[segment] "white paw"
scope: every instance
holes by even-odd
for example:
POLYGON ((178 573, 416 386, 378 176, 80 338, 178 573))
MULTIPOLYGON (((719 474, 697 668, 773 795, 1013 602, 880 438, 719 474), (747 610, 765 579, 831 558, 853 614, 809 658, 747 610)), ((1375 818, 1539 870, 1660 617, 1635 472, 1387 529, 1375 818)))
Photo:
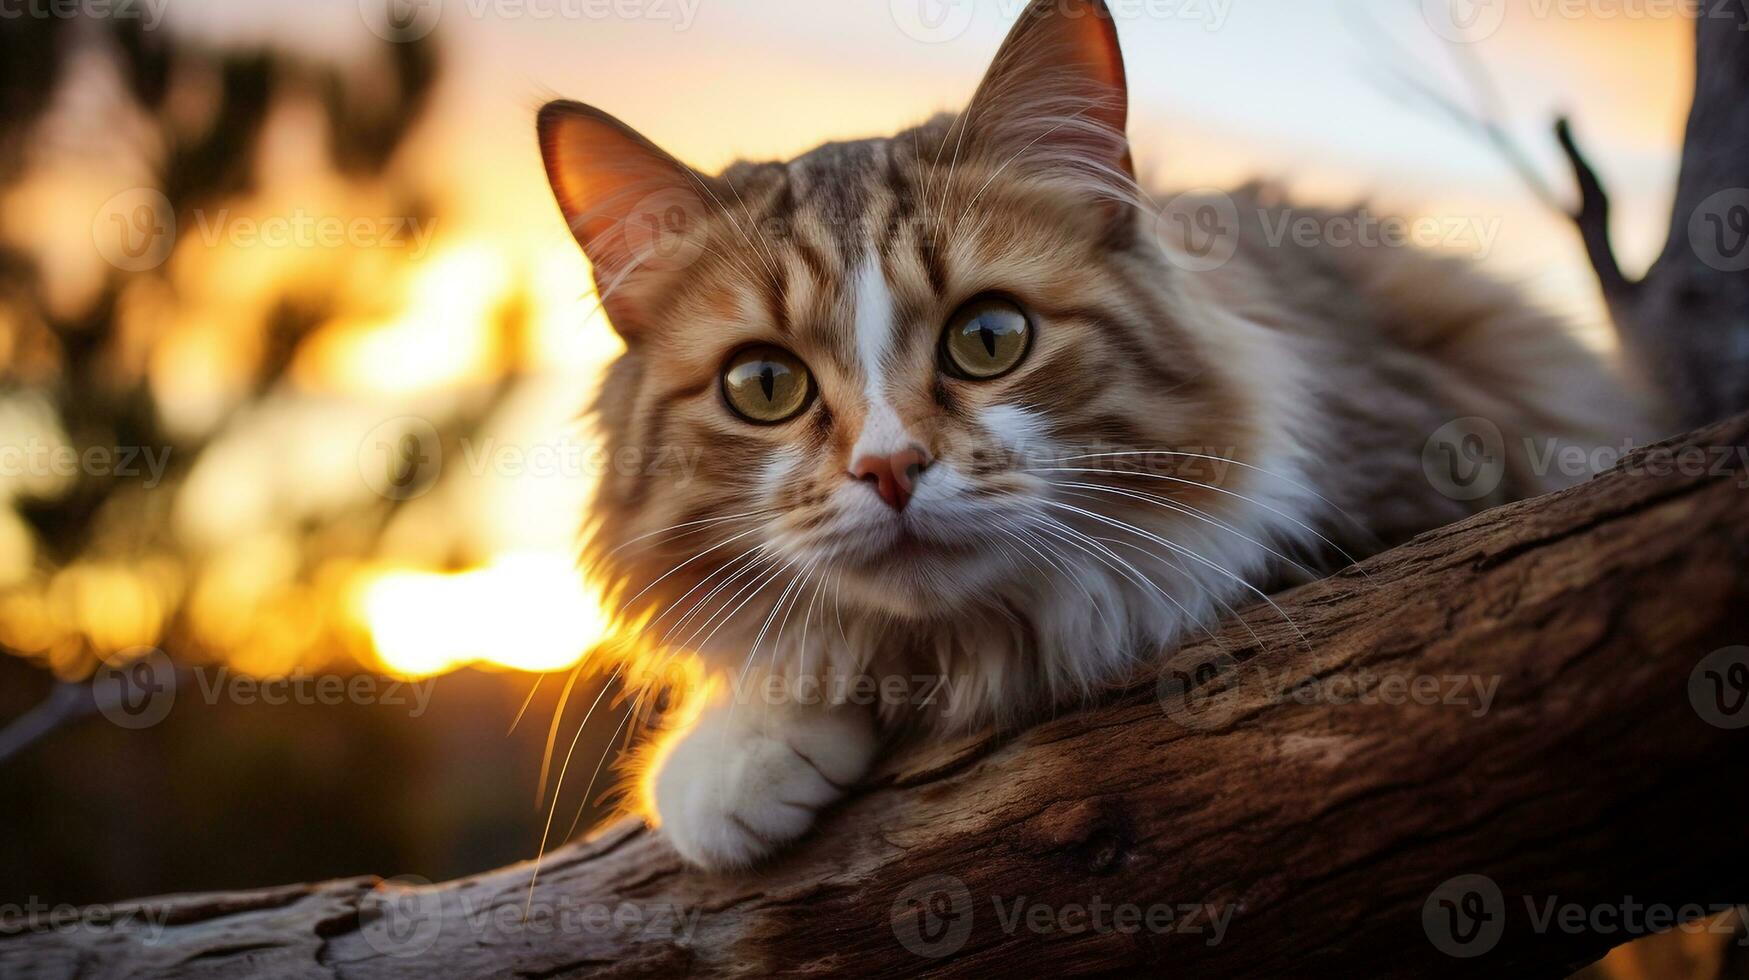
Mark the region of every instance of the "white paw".
POLYGON ((865 712, 853 710, 813 710, 767 714, 743 705, 736 711, 725 706, 709 710, 663 761, 654 783, 655 801, 663 833, 687 862, 711 870, 743 869, 808 832, 821 809, 840 798, 865 774, 878 745, 872 721, 865 712))

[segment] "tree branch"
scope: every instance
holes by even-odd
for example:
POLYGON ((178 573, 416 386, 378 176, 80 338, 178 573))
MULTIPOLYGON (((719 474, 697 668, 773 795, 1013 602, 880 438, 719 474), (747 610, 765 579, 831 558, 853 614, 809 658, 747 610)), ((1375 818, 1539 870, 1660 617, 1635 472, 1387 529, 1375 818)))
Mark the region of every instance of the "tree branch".
POLYGON ((1605 298, 1612 308, 1632 290, 1633 284, 1623 275, 1613 249, 1609 224, 1610 216, 1610 199, 1595 171, 1577 144, 1568 119, 1563 116, 1555 122, 1555 135, 1571 166, 1580 194, 1579 207, 1568 214, 1578 229, 1605 298))
POLYGON ((1372 49, 1396 58, 1397 65, 1386 64, 1387 94, 1445 117, 1495 151, 1543 204, 1569 217, 1578 229, 1630 369, 1646 379, 1662 398, 1674 425, 1697 426, 1749 408, 1749 152, 1749 5, 1724 3, 1695 16, 1695 84, 1679 169, 1672 219, 1663 251, 1643 277, 1634 281, 1623 274, 1610 238, 1610 198, 1564 117, 1556 121, 1555 134, 1580 190, 1580 205, 1572 210, 1561 201, 1505 127, 1506 107, 1473 44, 1445 44, 1468 90, 1467 97, 1449 94, 1420 77, 1425 67, 1366 14, 1350 15, 1357 31, 1365 33, 1372 49))
POLYGON ((1584 190, 1588 178, 1595 187, 1577 219, 1628 360, 1648 376, 1667 400, 1676 424, 1694 426, 1749 409, 1749 151, 1749 6, 1724 4, 1695 18, 1695 83, 1677 179, 1671 223, 1663 251, 1642 279, 1624 289, 1608 245, 1606 197, 1568 135, 1561 140, 1584 190))
POLYGON ((78 922, 0 922, 0 975, 46 977, 329 976, 363 978, 857 974, 895 977, 1158 971, 1200 976, 1563 976, 1645 926, 1567 927, 1544 911, 1667 904, 1692 919, 1709 903, 1743 900, 1748 882, 1749 732, 1736 674, 1715 652, 1749 640, 1749 415, 1639 453, 1586 486, 1482 513, 1279 598, 1312 645, 1259 608, 1220 631, 1218 642, 1190 646, 1101 705, 1024 731, 916 747, 899 755, 795 853, 746 876, 710 876, 685 870, 659 836, 625 823, 550 856, 532 893, 526 864, 432 887, 356 879, 245 893, 183 896, 88 910, 78 922), (1447 954, 1454 924, 1500 929, 1447 954))

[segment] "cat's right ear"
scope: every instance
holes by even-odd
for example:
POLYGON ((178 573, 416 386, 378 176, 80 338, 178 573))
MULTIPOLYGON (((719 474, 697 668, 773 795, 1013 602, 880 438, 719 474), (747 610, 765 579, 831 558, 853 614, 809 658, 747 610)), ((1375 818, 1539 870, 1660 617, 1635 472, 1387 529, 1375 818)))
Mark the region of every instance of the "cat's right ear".
POLYGON ((1128 100, 1126 77, 1115 23, 1105 0, 1032 0, 1015 23, 958 124, 965 127, 973 144, 1001 169, 1076 180, 1096 197, 1122 206, 1113 217, 1123 217, 1134 200, 1134 173, 1126 131, 1128 100))
POLYGON ((679 267, 701 247, 695 239, 706 213, 705 201, 712 182, 612 116, 590 106, 570 101, 554 101, 541 108, 536 125, 548 180, 568 225, 592 265, 598 293, 614 329, 629 339, 648 328, 647 305, 638 288, 649 272, 679 267))

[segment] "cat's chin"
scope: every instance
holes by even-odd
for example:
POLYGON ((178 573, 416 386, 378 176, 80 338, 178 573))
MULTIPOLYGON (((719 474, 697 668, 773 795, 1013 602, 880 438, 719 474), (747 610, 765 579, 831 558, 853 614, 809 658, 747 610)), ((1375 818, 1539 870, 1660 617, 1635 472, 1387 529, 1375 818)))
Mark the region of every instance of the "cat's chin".
POLYGON ((973 605, 986 604, 992 591, 1010 576, 1002 561, 979 549, 943 546, 912 540, 905 547, 895 548, 874 559, 842 564, 841 569, 845 589, 863 606, 908 620, 931 620, 973 605))

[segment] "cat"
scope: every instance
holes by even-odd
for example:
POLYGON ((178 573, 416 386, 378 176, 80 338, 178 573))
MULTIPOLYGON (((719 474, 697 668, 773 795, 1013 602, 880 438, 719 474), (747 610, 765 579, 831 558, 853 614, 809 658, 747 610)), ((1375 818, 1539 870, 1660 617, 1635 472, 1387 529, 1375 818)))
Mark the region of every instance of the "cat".
POLYGON ((543 160, 560 209, 591 263, 602 305, 627 348, 605 377, 592 411, 612 452, 695 459, 685 472, 629 466, 602 479, 585 550, 626 625, 656 651, 691 651, 711 667, 710 695, 693 722, 659 744, 643 762, 660 830, 688 863, 713 871, 747 867, 799 838, 864 776, 894 733, 1012 725, 1086 698, 1265 592, 1507 500, 1552 490, 1583 476, 1536 465, 1540 445, 1614 445, 1648 422, 1611 367, 1511 290, 1459 259, 1401 247, 1343 245, 1268 234, 1287 215, 1356 219, 1357 214, 1296 208, 1267 184, 1179 202, 1163 217, 1137 183, 1126 134, 1127 90, 1114 22, 1101 0, 1037 0, 1023 12, 966 109, 883 139, 826 144, 785 163, 737 163, 713 178, 692 170, 610 115, 576 102, 550 102, 537 117, 543 160), (1497 468, 1484 484, 1442 478, 1434 434, 1458 425, 1455 457, 1484 448, 1497 468), (1224 216, 1219 255, 1194 235, 1224 216))

